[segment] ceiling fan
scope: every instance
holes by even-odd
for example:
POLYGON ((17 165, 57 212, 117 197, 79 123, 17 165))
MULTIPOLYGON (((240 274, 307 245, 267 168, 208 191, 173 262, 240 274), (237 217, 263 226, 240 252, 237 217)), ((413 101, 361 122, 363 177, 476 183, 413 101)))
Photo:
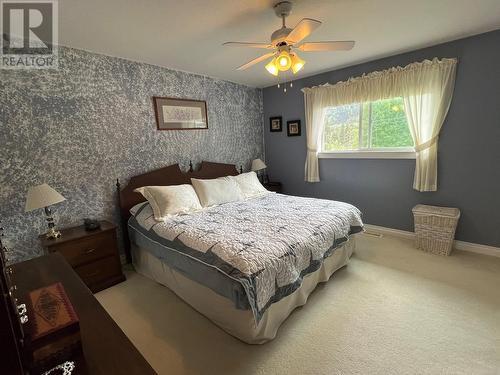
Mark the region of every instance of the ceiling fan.
POLYGON ((238 67, 237 70, 244 70, 260 62, 272 57, 265 67, 268 72, 275 76, 290 69, 295 74, 303 68, 305 61, 298 56, 296 50, 307 52, 334 51, 344 51, 351 50, 356 42, 352 41, 331 41, 309 42, 301 42, 307 37, 317 28, 321 25, 320 21, 308 18, 303 18, 293 29, 286 27, 286 17, 290 15, 293 4, 289 1, 281 1, 274 5, 275 14, 282 19, 282 27, 271 34, 271 43, 233 42, 227 42, 223 44, 225 46, 259 48, 273 50, 238 67))

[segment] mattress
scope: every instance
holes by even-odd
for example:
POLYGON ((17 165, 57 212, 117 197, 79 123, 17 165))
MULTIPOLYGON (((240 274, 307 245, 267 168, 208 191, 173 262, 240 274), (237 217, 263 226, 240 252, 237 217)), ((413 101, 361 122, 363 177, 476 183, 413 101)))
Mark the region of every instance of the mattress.
POLYGON ((136 211, 129 221, 129 236, 132 242, 189 280, 201 284, 220 296, 231 301, 233 309, 245 311, 250 310, 257 326, 270 306, 292 294, 301 287, 305 277, 322 269, 324 262, 337 252, 349 240, 349 236, 362 230, 361 214, 355 207, 346 203, 310 198, 295 197, 278 194, 268 194, 257 198, 215 206, 201 211, 169 218, 163 222, 154 221, 150 205, 145 204, 136 211))

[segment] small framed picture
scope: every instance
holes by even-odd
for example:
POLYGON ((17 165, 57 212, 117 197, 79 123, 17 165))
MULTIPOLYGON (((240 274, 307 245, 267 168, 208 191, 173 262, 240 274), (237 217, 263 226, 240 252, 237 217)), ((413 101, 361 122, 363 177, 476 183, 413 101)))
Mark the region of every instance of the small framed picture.
POLYGON ((295 120, 291 121, 287 121, 287 135, 290 136, 300 136, 301 134, 301 121, 299 120, 295 120))
POLYGON ((282 117, 280 116, 276 116, 278 117, 271 117, 270 120, 270 131, 273 132, 281 132, 282 130, 282 117))
POLYGON ((208 125, 207 106, 205 101, 199 100, 183 99, 179 98, 157 97, 153 97, 154 108, 158 130, 183 130, 204 129, 208 129, 208 125))

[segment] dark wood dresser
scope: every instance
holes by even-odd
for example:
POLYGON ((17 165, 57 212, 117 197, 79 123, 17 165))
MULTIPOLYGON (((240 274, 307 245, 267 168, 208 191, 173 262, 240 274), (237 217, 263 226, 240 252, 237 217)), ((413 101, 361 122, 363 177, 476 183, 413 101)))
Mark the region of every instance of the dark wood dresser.
POLYGON ((90 290, 94 293, 125 280, 122 270, 117 243, 116 225, 105 221, 100 221, 101 228, 93 231, 86 231, 84 225, 61 230, 61 237, 57 239, 48 239, 43 235, 39 236, 42 245, 46 252, 50 253, 57 252, 61 254, 73 268, 90 290))
MULTIPOLYGON (((21 303, 25 301, 25 296, 31 291, 60 281, 79 319, 81 339, 83 352, 69 359, 75 362, 76 367, 73 375, 91 374, 100 375, 113 374, 122 375, 144 375, 155 374, 155 372, 101 305, 66 261, 60 253, 54 253, 12 265, 12 279, 17 287, 15 293, 21 303)), ((8 353, 3 346, 10 344, 2 341, 0 355, 0 374, 20 374, 24 372, 14 365, 12 358, 6 357, 8 353)))

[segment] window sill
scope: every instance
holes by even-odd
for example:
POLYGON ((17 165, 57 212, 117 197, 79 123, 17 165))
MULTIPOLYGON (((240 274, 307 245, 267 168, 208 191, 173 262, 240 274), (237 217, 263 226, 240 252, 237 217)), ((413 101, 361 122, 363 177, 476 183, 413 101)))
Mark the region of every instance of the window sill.
POLYGON ((411 150, 405 150, 401 151, 351 151, 329 152, 320 152, 317 156, 321 159, 415 159, 416 157, 415 151, 411 150))

